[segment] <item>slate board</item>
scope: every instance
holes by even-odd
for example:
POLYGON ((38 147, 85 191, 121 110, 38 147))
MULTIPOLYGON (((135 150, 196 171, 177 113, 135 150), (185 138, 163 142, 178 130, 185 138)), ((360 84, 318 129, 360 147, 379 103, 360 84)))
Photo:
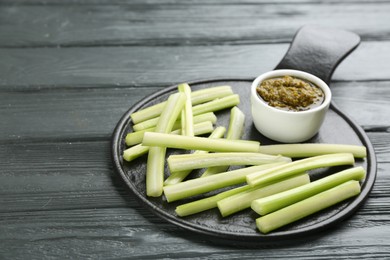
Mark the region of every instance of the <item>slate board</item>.
MULTIPOLYGON (((366 146, 368 155, 366 159, 357 159, 355 165, 364 167, 368 173, 362 184, 362 190, 360 195, 337 205, 265 235, 256 230, 255 219, 259 216, 249 208, 241 212, 225 218, 221 217, 217 209, 210 210, 191 216, 180 218, 174 212, 176 206, 195 199, 214 194, 213 192, 198 196, 191 199, 168 203, 164 197, 156 198, 150 198, 146 196, 145 187, 146 155, 131 162, 124 162, 121 155, 126 148, 125 139, 126 134, 132 131, 132 122, 129 115, 138 110, 160 102, 166 100, 168 96, 177 90, 176 84, 153 94, 145 98, 128 110, 119 121, 112 136, 112 157, 115 168, 139 201, 162 219, 202 236, 214 242, 232 245, 243 245, 293 242, 311 236, 316 236, 326 229, 333 227, 341 221, 352 215, 366 199, 374 184, 376 176, 376 157, 371 143, 363 130, 353 120, 343 113, 332 103, 323 125, 317 135, 306 142, 350 144, 366 146)), ((257 140, 263 145, 276 143, 258 133, 253 124, 250 114, 250 85, 254 79, 213 79, 201 81, 188 82, 193 90, 222 85, 230 85, 235 93, 240 94, 240 103, 238 107, 246 114, 244 139, 257 140)), ((310 172, 311 179, 313 180, 346 168, 344 167, 334 167, 314 170, 310 172)), ((218 118, 217 125, 228 127, 230 108, 216 113, 218 118)), ((180 151, 170 149, 167 154, 177 153, 180 151)), ((168 170, 166 166, 165 173, 167 177, 168 170)))

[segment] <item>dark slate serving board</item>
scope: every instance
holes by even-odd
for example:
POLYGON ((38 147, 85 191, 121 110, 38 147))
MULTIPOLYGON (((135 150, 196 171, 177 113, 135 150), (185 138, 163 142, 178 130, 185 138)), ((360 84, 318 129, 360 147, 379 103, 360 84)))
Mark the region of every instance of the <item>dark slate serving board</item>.
MULTIPOLYGON (((356 160, 356 166, 363 166, 367 171, 367 175, 362 184, 362 191, 360 195, 354 198, 268 234, 261 234, 256 228, 255 219, 259 216, 249 209, 225 218, 221 217, 217 209, 182 218, 175 215, 175 207, 190 200, 167 203, 164 197, 156 198, 146 197, 145 188, 146 155, 131 162, 124 162, 121 155, 126 147, 124 140, 127 133, 131 132, 132 122, 129 115, 138 110, 165 100, 172 93, 176 91, 177 86, 175 85, 153 94, 142 100, 124 114, 116 126, 112 139, 112 157, 116 170, 133 192, 135 197, 139 199, 140 203, 165 220, 215 242, 221 242, 225 244, 246 244, 292 242, 303 238, 307 239, 309 235, 315 236, 320 232, 338 223, 353 214, 365 200, 374 185, 376 174, 376 160, 372 145, 363 130, 346 115, 339 111, 336 106, 332 104, 319 133, 307 142, 324 143, 332 143, 362 145, 367 146, 368 157, 361 160, 356 160)), ((259 140, 263 146, 274 142, 259 134, 253 125, 250 114, 250 85, 254 79, 215 79, 202 81, 190 82, 190 86, 195 90, 215 86, 230 85, 235 93, 240 95, 240 102, 238 106, 246 115, 244 139, 259 140)), ((309 172, 313 180, 320 177, 343 169, 343 166, 316 170, 309 172)), ((228 109, 216 113, 218 118, 217 125, 228 126, 230 110, 228 109)), ((169 150, 167 155, 180 152, 176 150, 169 150)), ((168 174, 167 167, 164 174, 168 174)), ((212 192, 205 195, 212 195, 212 192)))

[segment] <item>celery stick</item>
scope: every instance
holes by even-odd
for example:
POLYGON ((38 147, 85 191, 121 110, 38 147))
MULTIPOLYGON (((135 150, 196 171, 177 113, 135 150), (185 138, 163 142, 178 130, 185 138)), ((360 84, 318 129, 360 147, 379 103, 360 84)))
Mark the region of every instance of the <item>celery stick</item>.
MULTIPOLYGON (((133 130, 136 131, 140 131, 154 127, 155 127, 159 119, 159 117, 155 118, 153 118, 142 122, 138 124, 133 125, 133 130)), ((212 121, 214 124, 217 120, 217 119, 216 115, 212 112, 206 112, 208 113, 204 113, 194 116, 193 119, 193 123, 197 123, 207 121, 212 121)), ((174 123, 173 128, 174 129, 178 129, 182 127, 182 123, 180 119, 174 123)))
MULTIPOLYGON (((192 109, 193 115, 194 117, 201 114, 218 111, 223 109, 237 105, 239 102, 239 96, 237 95, 231 95, 229 96, 228 96, 205 103, 195 106, 194 105, 192 109)), ((159 119, 159 117, 155 117, 138 123, 134 125, 133 126, 134 131, 138 131, 155 126, 159 119)))
POLYGON ((166 147, 156 147, 154 146, 149 148, 148 158, 147 159, 146 182, 146 192, 147 196, 154 197, 158 197, 162 195, 162 190, 164 178, 164 162, 166 151, 166 147))
POLYGON ((149 152, 149 146, 143 146, 140 144, 133 146, 123 151, 123 158, 124 160, 129 162, 149 152))
POLYGON ((201 176, 201 178, 217 174, 223 172, 227 171, 229 168, 229 166, 224 165, 222 166, 216 166, 210 167, 205 170, 201 176))
POLYGON ((287 144, 267 145, 261 146, 259 152, 269 154, 279 154, 290 157, 295 158, 300 157, 307 157, 320 155, 334 153, 352 153, 355 158, 364 158, 367 154, 365 146, 353 145, 338 144, 308 143, 303 143, 301 144, 287 144))
POLYGON ((194 106, 193 107, 193 114, 196 115, 208 112, 213 112, 221 110, 238 105, 240 101, 239 95, 235 94, 234 94, 222 98, 213 100, 206 103, 201 104, 194 106))
MULTIPOLYGON (((155 130, 155 125, 154 127, 143 129, 143 127, 138 130, 139 131, 133 130, 136 132, 129 133, 127 134, 125 139, 127 147, 128 146, 135 145, 141 143, 145 132, 154 132, 155 130)), ((196 124, 208 121, 212 122, 213 124, 216 123, 217 119, 215 114, 211 112, 203 114, 194 117, 193 119, 194 129, 196 124)), ((172 128, 173 130, 180 129, 181 127, 181 121, 176 121, 173 126, 172 128)), ((196 134, 194 133, 194 135, 198 135, 196 134)))
MULTIPOLYGON (((193 105, 195 105, 210 101, 219 98, 233 94, 233 92, 230 86, 219 86, 217 87, 213 87, 205 89, 198 90, 191 93, 191 100, 193 105)), ((158 117, 161 113, 166 103, 166 101, 154 105, 135 112, 130 115, 131 118, 134 124, 137 124, 143 121, 153 118, 158 117)))
POLYGON ((226 139, 236 140, 237 139, 241 139, 244 132, 245 120, 245 115, 239 108, 235 106, 231 110, 229 125, 227 134, 226 139))
POLYGON ((149 107, 144 108, 133 113, 130 116, 134 124, 137 124, 152 118, 158 117, 161 113, 162 112, 167 101, 165 101, 160 103, 159 103, 149 107))
POLYGON ((305 171, 317 168, 334 166, 343 165, 354 165, 354 158, 352 154, 348 153, 334 153, 336 154, 321 155, 295 161, 287 165, 283 165, 276 168, 255 173, 247 176, 247 183, 252 186, 274 181, 283 178, 305 171))
MULTIPOLYGON (((236 106, 231 109, 230 118, 227 136, 226 139, 228 139, 232 140, 241 139, 242 136, 244 131, 245 116, 244 113, 236 106)), ((229 165, 221 165, 223 166, 219 166, 211 167, 205 170, 201 177, 205 177, 222 172, 228 171, 229 165)))
MULTIPOLYGON (((192 170, 186 170, 188 171, 183 171, 171 173, 171 175, 164 181, 164 185, 172 185, 180 182, 184 180, 188 175, 191 171, 192 170)), ((218 126, 220 127, 216 127, 209 137, 210 138, 222 138, 226 130, 226 128, 222 126, 218 126)), ((193 152, 196 154, 207 153, 207 151, 199 150, 197 150, 193 152)))
POLYGON ((234 94, 232 89, 231 86, 225 85, 224 86, 220 86, 207 88, 194 91, 192 91, 191 96, 192 105, 197 105, 203 103, 208 102, 212 100, 220 98, 234 94))
POLYGON ((254 172, 263 170, 269 168, 276 167, 286 162, 277 162, 279 163, 266 164, 257 166, 253 166, 214 175, 202 178, 192 179, 187 181, 172 185, 164 186, 164 193, 168 201, 169 202, 200 194, 221 188, 245 182, 245 177, 249 174, 254 172))
POLYGON ((167 160, 170 171, 173 172, 211 167, 221 165, 245 165, 257 165, 276 162, 280 161, 291 162, 291 159, 287 157, 278 156, 262 154, 260 153, 232 152, 222 153, 184 154, 182 154, 169 156, 167 160))
MULTIPOLYGON (((149 150, 147 161, 146 178, 146 190, 147 196, 157 197, 162 195, 163 190, 164 168, 166 149, 166 147, 151 146, 149 150)), ((170 96, 161 114, 155 130, 157 132, 166 133, 171 132, 173 125, 181 111, 185 103, 185 94, 181 93, 177 93, 170 96)))
MULTIPOLYGON (((127 161, 131 161, 145 154, 149 151, 149 146, 143 146, 139 144, 126 149, 123 153, 123 159, 127 161)), ((211 122, 207 121, 205 122, 199 123, 194 125, 195 136, 196 135, 201 135, 209 133, 213 131, 213 125, 211 122)), ((180 135, 181 133, 181 129, 177 129, 179 130, 172 131, 171 134, 180 135)))
POLYGON ((125 138, 125 142, 127 146, 133 146, 141 143, 145 132, 151 132, 155 131, 155 127, 154 127, 143 130, 129 133, 128 133, 125 138))
POLYGON ((191 150, 202 150, 220 152, 258 152, 260 143, 256 141, 240 140, 212 139, 201 137, 175 136, 176 135, 152 132, 145 132, 142 144, 146 146, 160 146, 170 148, 184 149, 191 150))
POLYGON ((264 215, 302 200, 306 198, 314 195, 336 186, 347 181, 352 180, 361 181, 365 176, 365 172, 364 168, 360 167, 357 167, 349 169, 331 175, 315 181, 306 185, 270 196, 253 201, 251 206, 254 211, 261 215, 264 215))
POLYGON ((175 211, 177 215, 182 217, 198 213, 217 207, 217 202, 223 199, 231 196, 235 194, 240 193, 252 188, 248 185, 245 185, 240 187, 228 190, 206 198, 187 203, 178 206, 175 211))
POLYGON ((310 215, 359 194, 361 190, 359 182, 354 180, 351 180, 313 196, 267 215, 257 218, 256 221, 257 228, 263 233, 269 233, 269 232, 286 225, 310 215))
POLYGON ((183 134, 183 135, 190 136, 194 136, 193 121, 192 105, 191 98, 191 90, 188 84, 184 83, 178 86, 178 90, 186 95, 186 102, 183 109, 181 113, 181 126, 183 134))
POLYGON ((218 201, 217 205, 220 212, 223 217, 225 217, 235 213, 251 207, 252 201, 284 191, 309 183, 310 179, 308 174, 299 174, 301 175, 294 176, 266 186, 258 188, 259 187, 252 187, 248 185, 250 189, 244 191, 228 197, 219 201, 218 201))

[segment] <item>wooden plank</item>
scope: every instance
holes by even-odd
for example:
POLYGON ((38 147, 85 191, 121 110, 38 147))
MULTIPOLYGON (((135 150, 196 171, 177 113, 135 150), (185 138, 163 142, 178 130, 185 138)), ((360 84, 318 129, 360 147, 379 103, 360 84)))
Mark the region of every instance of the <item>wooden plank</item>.
POLYGON ((0 149, 1 160, 0 165, 1 170, 0 177, 0 189, 2 194, 0 198, 0 212, 49 210, 60 209, 74 209, 110 207, 127 207, 126 200, 131 194, 118 175, 114 172, 110 155, 110 140, 105 141, 83 142, 70 142, 25 143, 2 145, 0 149))
MULTIPOLYGON (((46 87, 89 86, 165 86, 180 82, 200 79, 222 77, 254 77, 262 73, 273 69, 284 55, 288 48, 288 44, 271 44, 267 45, 211 46, 143 47, 112 47, 90 48, 64 48, 0 49, 0 89, 6 89, 41 88, 46 87)), ((390 42, 367 42, 361 44, 356 51, 344 60, 336 70, 333 79, 336 81, 389 80, 390 62, 390 42)))
MULTIPOLYGON (((153 5, 159 4, 170 5, 174 4, 177 5, 211 5, 228 4, 233 5, 256 4, 258 5, 263 4, 270 4, 270 0, 134 0, 130 1, 124 0, 69 0, 65 3, 60 0, 49 0, 51 1, 43 0, 2 0, 0 4, 7 5, 42 5, 46 6, 57 5, 88 5, 123 5, 128 6, 144 4, 153 5)), ((386 3, 388 0, 345 0, 341 2, 337 0, 327 0, 326 3, 341 4, 346 2, 351 3, 386 3)), ((301 4, 305 4, 309 3, 314 4, 323 4, 323 0, 288 0, 288 3, 301 4)), ((286 4, 287 0, 275 0, 271 3, 278 4, 286 4)))
POLYGON ((74 141, 79 139, 88 140, 93 140, 102 138, 106 140, 110 138, 115 126, 122 116, 128 109, 147 95, 151 94, 160 88, 151 87, 149 88, 98 88, 92 89, 84 88, 58 89, 54 91, 45 89, 33 91, 7 91, 0 94, 0 104, 2 112, 0 115, 0 121, 5 123, 0 124, 0 128, 2 133, 0 140, 26 141, 30 141, 38 139, 42 140, 55 140, 70 139, 74 141))
POLYGON ((324 255, 333 259, 351 258, 352 257, 370 259, 377 257, 381 258, 390 254, 388 235, 385 222, 389 220, 389 215, 377 216, 365 216, 358 213, 331 230, 320 234, 314 239, 299 240, 290 244, 272 245, 260 245, 253 249, 222 246, 216 246, 212 243, 179 228, 158 219, 149 214, 143 217, 144 212, 127 208, 112 208, 108 209, 61 211, 45 211, 26 213, 0 214, 2 221, 0 228, 0 240, 3 245, 0 249, 0 255, 4 258, 20 259, 27 255, 32 259, 59 258, 66 256, 79 259, 100 259, 115 258, 138 259, 181 259, 185 258, 214 259, 253 259, 253 255, 260 255, 264 258, 280 259, 293 258, 321 259, 324 255))
MULTIPOLYGON (((218 256, 218 259, 249 259, 253 257, 253 249, 230 249, 216 246, 200 237, 189 233, 160 219, 138 204, 113 172, 108 152, 109 141, 96 141, 92 142, 62 142, 11 144, 0 146, 0 156, 7 159, 0 162, 0 193, 0 241, 2 245, 0 252, 2 258, 16 258, 29 254, 30 258, 59 257, 63 256, 101 258, 115 257, 154 258, 204 257, 218 256), (95 250, 98 243, 100 250, 95 250)), ((388 235, 385 227, 390 215, 390 208, 388 204, 390 193, 389 161, 390 145, 390 133, 370 133, 370 138, 377 150, 379 164, 376 184, 368 200, 351 218, 325 233, 319 234, 314 243, 306 240, 294 245, 294 254, 300 257, 317 258, 325 254, 331 257, 350 257, 351 251, 346 252, 345 248, 357 245, 352 252, 361 256, 383 256, 390 253, 388 235)), ((276 252, 273 246, 260 246, 256 249, 261 251, 263 257, 269 256, 275 258, 291 257, 291 245, 278 245, 276 252)))
MULTIPOLYGON (((7 122, 0 124, 0 143, 15 141, 22 142, 30 142, 36 140, 93 140, 108 139, 113 131, 115 126, 123 114, 132 106, 145 96, 154 93, 162 88, 150 86, 152 87, 122 88, 74 88, 44 89, 32 91, 0 91, 0 122, 7 122)), ((363 126, 368 131, 389 131, 390 127, 389 109, 390 97, 387 93, 388 91, 389 81, 375 82, 336 82, 332 85, 333 99, 340 109, 353 118, 358 124, 363 126), (376 116, 372 116, 372 111, 376 111, 376 116)))
MULTIPOLYGON (((32 91, 10 91, 0 92, 0 106, 2 110, 0 117, 0 122, 7 122, 0 125, 0 142, 41 140, 76 139, 90 140, 105 138, 109 138, 119 120, 128 109, 144 97, 162 89, 158 87, 130 88, 62 88, 53 90, 47 89, 32 91)), ((388 91, 389 81, 376 81, 372 82, 336 82, 331 85, 335 104, 343 111, 368 131, 389 131, 390 126, 389 110, 390 98, 388 91), (374 117, 371 111, 376 111, 374 117)))
POLYGON ((198 45, 290 42, 297 29, 306 24, 314 24, 346 29, 360 34, 364 40, 389 40, 388 14, 390 10, 390 3, 381 1, 375 2, 320 2, 306 2, 276 4, 268 2, 259 3, 254 1, 243 3, 234 1, 230 4, 219 2, 212 4, 193 2, 183 4, 178 1, 169 1, 163 4, 153 2, 132 4, 105 5, 80 5, 77 0, 74 4, 58 5, 7 5, 0 7, 0 17, 6 22, 0 24, 0 46, 4 47, 57 46, 91 46, 152 45, 198 45), (209 30, 204 29, 205 24, 212 24, 213 28, 209 30), (360 22, 363 16, 365 23, 360 22))
MULTIPOLYGON (((0 161, 0 189, 2 194, 0 198, 0 212, 52 210, 116 207, 127 207, 126 201, 133 196, 126 187, 120 177, 114 170, 110 155, 110 139, 99 141, 81 141, 77 142, 67 141, 62 142, 14 143, 0 146, 0 156, 5 159, 0 161)), ((374 197, 390 197, 390 177, 387 173, 390 169, 390 163, 388 159, 390 155, 390 133, 376 133, 372 132, 369 136, 376 150, 379 164, 377 182, 373 192, 374 197)))

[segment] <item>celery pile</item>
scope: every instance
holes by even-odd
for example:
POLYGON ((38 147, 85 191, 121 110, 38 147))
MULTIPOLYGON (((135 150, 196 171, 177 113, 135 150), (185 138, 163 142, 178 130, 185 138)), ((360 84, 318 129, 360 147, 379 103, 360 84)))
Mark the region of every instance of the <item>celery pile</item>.
POLYGON ((133 132, 127 133, 125 141, 127 148, 123 153, 123 159, 129 162, 147 154, 145 181, 146 185, 146 195, 152 197, 164 196, 168 202, 179 201, 184 199, 192 200, 176 207, 176 214, 181 217, 199 213, 217 207, 223 218, 244 210, 252 210, 260 215, 254 222, 260 232, 267 233, 359 194, 361 181, 365 179, 365 170, 361 167, 351 167, 315 181, 310 181, 310 170, 338 166, 353 166, 356 158, 361 159, 367 156, 366 148, 362 146, 341 144, 319 144, 315 143, 262 145, 257 141, 249 140, 242 140, 245 124, 245 115, 238 107, 241 98, 231 90, 230 86, 215 87, 193 91, 187 83, 178 84, 178 91, 170 95, 166 101, 138 111, 130 115, 133 123, 133 132), (226 128, 218 125, 216 112, 231 107, 228 131, 224 139, 226 128), (177 149, 182 154, 166 155, 166 149, 177 149), (189 177, 194 170, 197 177, 189 177), (164 174, 165 165, 170 170, 164 174), (229 170, 230 165, 237 168, 229 170))

